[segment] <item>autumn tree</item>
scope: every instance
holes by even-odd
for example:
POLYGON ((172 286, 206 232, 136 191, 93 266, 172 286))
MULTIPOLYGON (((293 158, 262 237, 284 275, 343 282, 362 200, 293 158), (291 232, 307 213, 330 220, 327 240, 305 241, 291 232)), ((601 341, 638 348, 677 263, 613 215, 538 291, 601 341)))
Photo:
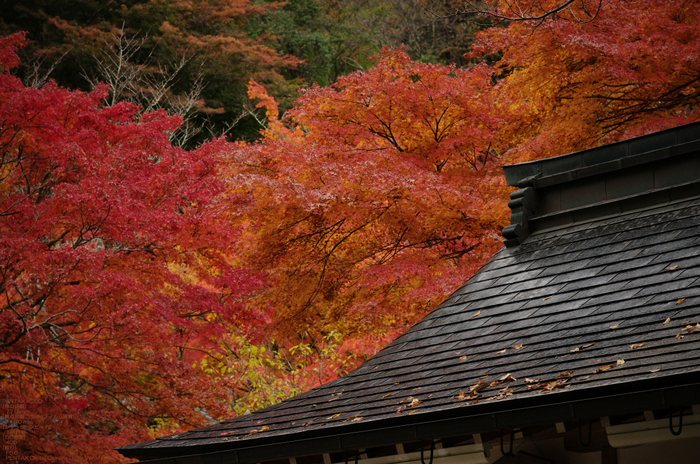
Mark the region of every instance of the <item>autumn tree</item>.
MULTIPOLYGON (((568 7, 542 20, 511 22, 507 28, 493 28, 483 32, 476 53, 503 53, 496 70, 500 80, 497 91, 501 107, 508 109, 509 125, 500 138, 510 145, 510 161, 527 160, 562 154, 698 120, 700 97, 700 68, 698 58, 700 47, 700 1, 671 2, 656 0, 639 0, 627 1, 609 0, 603 2, 593 21, 582 21, 584 6, 589 12, 597 2, 566 2, 568 7)), ((524 0, 517 3, 524 5, 549 4, 524 0)))
POLYGON ((279 98, 292 98, 298 86, 293 82, 288 83, 280 73, 299 64, 299 59, 281 55, 269 45, 267 36, 251 37, 247 30, 247 22, 278 5, 274 2, 264 6, 250 0, 140 0, 121 2, 85 0, 78 9, 73 1, 57 0, 31 0, 27 2, 0 2, 0 32, 28 31, 29 46, 24 68, 19 70, 22 77, 33 69, 32 63, 38 62, 43 73, 53 66, 50 77, 63 86, 90 91, 94 80, 105 81, 100 64, 114 45, 114 34, 121 34, 126 41, 142 41, 140 48, 131 57, 130 63, 151 80, 157 80, 179 66, 184 57, 186 62, 169 88, 175 102, 177 96, 184 99, 198 80, 202 79, 202 101, 196 112, 199 123, 205 123, 205 130, 192 141, 192 147, 227 130, 236 138, 257 138, 257 124, 251 119, 242 119, 231 129, 232 124, 243 113, 243 104, 247 102, 245 86, 251 77, 269 86, 279 98))
POLYGON ((255 199, 246 215, 250 222, 241 238, 249 266, 265 271, 271 285, 260 296, 259 302, 275 307, 278 340, 300 341, 315 347, 330 332, 338 332, 346 345, 338 347, 358 354, 361 358, 374 352, 389 338, 404 330, 478 269, 501 243, 497 232, 506 219, 503 187, 498 170, 500 148, 495 137, 502 121, 491 109, 491 75, 485 66, 469 69, 414 62, 402 51, 385 50, 370 71, 343 76, 332 87, 314 87, 305 91, 289 115, 290 129, 276 118, 276 104, 255 84, 250 94, 269 110, 269 124, 264 142, 236 148, 231 178, 238 191, 255 199))
POLYGON ((234 197, 227 194, 225 209, 222 195, 227 189, 217 176, 222 164, 218 140, 191 152, 170 145, 167 133, 176 129, 180 120, 158 111, 137 116, 138 108, 130 104, 102 105, 109 92, 103 85, 89 93, 66 90, 50 82, 40 89, 26 87, 9 73, 19 62, 15 49, 24 42, 21 33, 0 41, 0 297, 0 388, 4 394, 0 433, 17 441, 18 456, 34 456, 57 463, 110 462, 120 460, 113 447, 149 438, 149 429, 163 433, 183 426, 192 427, 229 415, 234 379, 230 377, 214 382, 204 374, 203 361, 217 359, 224 333, 256 338, 268 317, 264 310, 244 310, 240 299, 259 285, 258 277, 233 265, 237 232, 228 212, 234 197), (22 406, 19 416, 4 407, 10 404, 22 406))

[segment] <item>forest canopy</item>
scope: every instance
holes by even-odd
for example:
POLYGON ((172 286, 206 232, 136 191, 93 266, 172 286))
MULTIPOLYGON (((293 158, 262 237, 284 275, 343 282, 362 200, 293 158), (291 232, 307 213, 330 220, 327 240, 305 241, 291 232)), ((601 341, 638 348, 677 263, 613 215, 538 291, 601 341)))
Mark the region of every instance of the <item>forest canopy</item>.
POLYGON ((0 80, 0 386, 8 404, 25 405, 24 416, 1 410, 0 433, 16 442, 16 453, 60 463, 91 463, 98 454, 107 462, 122 462, 114 447, 211 423, 277 402, 349 372, 425 315, 479 269, 502 244, 500 232, 508 220, 508 190, 502 178, 502 165, 558 155, 700 120, 700 1, 614 0, 471 2, 364 1, 302 0, 254 2, 246 0, 145 0, 116 3, 85 0, 75 9, 70 1, 1 2, 0 80))

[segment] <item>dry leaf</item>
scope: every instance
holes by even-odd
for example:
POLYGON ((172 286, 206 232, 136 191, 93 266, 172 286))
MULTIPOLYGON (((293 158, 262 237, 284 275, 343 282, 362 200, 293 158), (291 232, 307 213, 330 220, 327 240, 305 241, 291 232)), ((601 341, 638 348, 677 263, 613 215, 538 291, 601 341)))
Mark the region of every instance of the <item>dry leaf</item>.
POLYGON ((518 344, 520 345, 515 345, 513 348, 516 350, 518 350, 522 348, 523 346, 523 344, 518 344))
POLYGON ((678 268, 678 265, 673 265, 666 268, 668 270, 674 270, 678 268))
POLYGON ((553 298, 554 295, 551 295, 542 299, 543 301, 548 300, 552 298, 553 298))
POLYGON ((330 420, 340 417, 341 414, 340 413, 336 413, 336 414, 331 415, 333 416, 328 417, 328 420, 330 420))
POLYGON ((581 349, 584 349, 592 346, 595 345, 596 342, 593 342, 582 346, 581 349))
POLYGON ((419 405, 423 402, 415 397, 407 407, 414 407, 419 405))
POLYGON ((398 408, 396 412, 399 413, 400 413, 404 412, 405 408, 405 406, 402 406, 398 408))
POLYGON ((504 349, 502 350, 497 352, 497 354, 502 354, 506 352, 507 350, 508 349, 504 349))
POLYGON ((569 380, 567 379, 561 379, 554 381, 545 383, 542 392, 547 393, 553 391, 557 389, 564 388, 565 386, 564 384, 569 380))
POLYGON ((536 379, 525 378, 524 382, 527 384, 532 384, 540 382, 540 378, 536 379))
POLYGON ((642 343, 638 343, 630 345, 630 348, 634 350, 634 349, 638 349, 642 347, 647 343, 645 342, 640 342, 642 343))
POLYGON ((571 375, 574 371, 572 370, 570 371, 561 373, 556 376, 558 377, 566 377, 571 375))
POLYGON ((407 403, 409 403, 415 399, 411 396, 411 397, 406 398, 402 400, 400 400, 398 404, 407 403))
POLYGON ((473 393, 471 394, 477 393, 487 388, 488 384, 484 382, 479 381, 478 383, 470 387, 469 386, 469 390, 473 393))
POLYGON ((588 376, 581 377, 576 380, 580 381, 586 380, 591 377, 591 375, 586 375, 588 376))
POLYGON ((479 310, 479 311, 472 316, 472 317, 476 317, 480 315, 481 314, 481 310, 479 310))
POLYGON ((462 361, 467 359, 467 356, 465 355, 463 356, 462 356, 458 359, 461 360, 462 360, 462 361))
POLYGON ((677 304, 682 304, 685 300, 685 298, 680 298, 682 299, 677 300, 677 304))
POLYGON ((662 325, 666 325, 670 323, 671 322, 671 318, 670 317, 666 319, 662 324, 662 325))
POLYGON ((417 387, 412 390, 412 391, 416 391, 421 389, 423 387, 417 387))
POLYGON ((619 328, 619 325, 621 324, 617 324, 613 326, 608 327, 611 329, 615 329, 619 328))
POLYGON ((271 428, 268 426, 262 426, 259 430, 259 432, 262 432, 267 431, 271 428))
POLYGON ((418 412, 417 410, 412 410, 414 411, 410 411, 409 414, 414 414, 418 412))
POLYGON ((363 418, 364 417, 356 416, 352 418, 351 417, 350 421, 353 422, 361 421, 363 418))
POLYGON ((394 393, 392 392, 390 393, 388 393, 383 396, 382 395, 382 399, 392 396, 394 393))
POLYGON ((490 384, 491 387, 494 387, 506 382, 516 381, 518 379, 516 379, 509 373, 495 381, 490 384))
POLYGON ((580 350, 580 348, 578 347, 572 350, 570 350, 570 352, 575 353, 579 352, 580 350))
POLYGON ((659 368, 657 369, 650 370, 651 373, 659 372, 661 369, 659 368))
POLYGON ((678 339, 682 339, 685 337, 681 334, 683 333, 679 333, 674 337, 678 339))
POLYGON ((687 326, 686 329, 689 332, 687 333, 692 333, 698 330, 700 330, 700 323, 699 323, 695 325, 697 326, 687 326))
POLYGON ((626 362, 622 359, 618 360, 617 359, 616 365, 619 366, 623 365, 626 362))
POLYGON ((312 425, 314 421, 312 420, 313 421, 309 421, 301 425, 305 426, 304 427, 312 425))
POLYGON ((594 374, 597 373, 601 372, 606 371, 613 368, 617 366, 619 364, 610 364, 601 367, 593 372, 594 374))

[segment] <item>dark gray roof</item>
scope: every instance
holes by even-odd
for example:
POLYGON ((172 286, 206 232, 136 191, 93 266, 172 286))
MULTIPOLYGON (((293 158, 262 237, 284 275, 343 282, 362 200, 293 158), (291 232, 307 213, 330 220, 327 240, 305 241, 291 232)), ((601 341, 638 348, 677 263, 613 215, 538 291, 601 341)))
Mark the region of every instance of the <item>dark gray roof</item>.
POLYGON ((457 432, 476 432, 557 421, 700 402, 700 314, 700 199, 693 197, 535 232, 518 247, 503 248, 470 280, 428 316, 351 374, 277 405, 213 426, 119 449, 124 455, 142 458, 224 451, 233 462, 260 461, 317 452, 321 453, 424 438, 436 438, 457 432), (473 396, 469 390, 480 382, 487 387, 473 396))

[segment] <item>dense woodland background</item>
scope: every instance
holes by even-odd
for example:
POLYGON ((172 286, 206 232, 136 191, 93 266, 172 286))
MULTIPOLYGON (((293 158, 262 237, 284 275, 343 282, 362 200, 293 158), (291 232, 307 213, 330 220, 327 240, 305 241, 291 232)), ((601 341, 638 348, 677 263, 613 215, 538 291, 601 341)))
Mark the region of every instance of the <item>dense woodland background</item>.
POLYGON ((0 4, 0 388, 3 394, 0 433, 19 455, 43 457, 57 464, 122 460, 112 448, 206 424, 272 404, 350 371, 430 311, 483 265, 501 245, 500 229, 508 222, 508 190, 502 178, 502 165, 558 155, 700 120, 700 0, 518 0, 489 2, 393 0, 291 0, 284 2, 241 0, 2 0, 0 4))

